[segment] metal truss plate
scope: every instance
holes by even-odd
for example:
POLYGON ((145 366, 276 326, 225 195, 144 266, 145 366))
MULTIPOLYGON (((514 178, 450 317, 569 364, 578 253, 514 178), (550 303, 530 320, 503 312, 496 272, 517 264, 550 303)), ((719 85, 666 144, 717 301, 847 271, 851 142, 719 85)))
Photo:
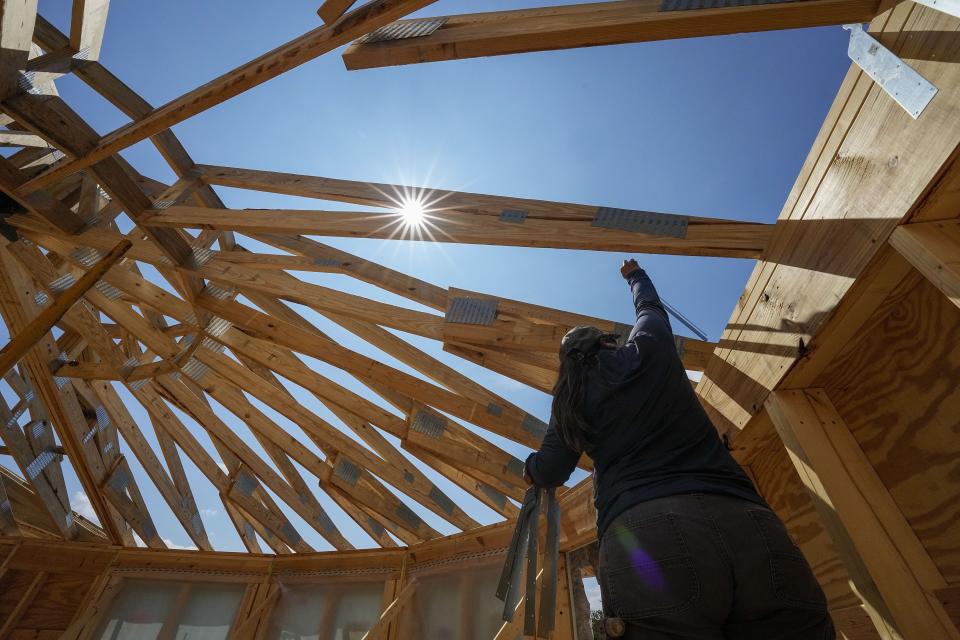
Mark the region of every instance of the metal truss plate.
POLYGON ((450 301, 445 317, 447 323, 481 325, 486 326, 492 325, 497 312, 498 300, 494 299, 465 297, 454 297, 450 301))
POLYGON ((397 514, 405 523, 414 528, 414 530, 420 527, 422 523, 421 518, 409 507, 405 503, 400 503, 396 509, 397 514))
POLYGON ((334 475, 351 486, 356 486, 361 472, 359 467, 343 457, 338 457, 334 470, 334 475))
POLYGON ((425 19, 397 21, 379 28, 355 41, 359 44, 366 44, 403 39, 427 36, 433 33, 447 22, 447 17, 434 17, 425 19))
POLYGON ((745 6, 751 6, 797 2, 802 0, 662 0, 659 11, 679 11, 703 9, 725 8, 745 6))
POLYGON ((52 450, 45 450, 40 453, 33 461, 28 464, 25 470, 27 475, 30 480, 34 480, 50 463, 56 459, 57 455, 52 450))
POLYGON ((525 470, 525 462, 515 457, 511 457, 507 465, 507 469, 511 474, 522 478, 524 474, 525 470))
POLYGON ((679 357, 682 359, 685 354, 685 343, 686 339, 682 336, 675 335, 674 338, 675 346, 679 357))
POLYGON ((430 491, 429 496, 434 503, 444 512, 449 515, 453 514, 455 509, 455 505, 451 499, 447 496, 438 488, 434 486, 430 491))
POLYGON ((411 429, 435 439, 441 438, 445 430, 445 420, 441 417, 421 409, 415 413, 410 425, 411 429))
POLYGON ((481 491, 494 503, 501 508, 505 508, 507 500, 505 495, 485 483, 480 483, 478 486, 481 491))
POLYGON ((241 493, 250 497, 258 484, 257 479, 245 471, 240 471, 237 475, 234 484, 234 488, 241 493))
POLYGON ((918 118, 937 93, 938 89, 895 54, 886 48, 866 32, 860 24, 847 24, 842 27, 851 33, 848 49, 848 56, 914 119, 918 118))
POLYGON ((593 220, 591 226, 666 237, 686 238, 689 217, 680 215, 603 207, 599 207, 593 220))
POLYGON ((522 421, 522 428, 528 433, 538 439, 542 439, 546 433, 548 425, 538 418, 530 414, 525 414, 522 421))
POLYGON ((526 219, 528 215, 528 212, 523 210, 509 209, 503 209, 498 219, 503 222, 522 224, 526 219))

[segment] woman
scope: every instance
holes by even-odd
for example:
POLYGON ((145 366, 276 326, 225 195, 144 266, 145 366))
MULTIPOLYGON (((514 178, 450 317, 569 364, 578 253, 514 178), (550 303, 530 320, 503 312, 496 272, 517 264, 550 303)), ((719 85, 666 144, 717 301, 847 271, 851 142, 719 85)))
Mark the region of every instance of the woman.
POLYGON ((589 327, 576 327, 561 342, 559 375, 554 390, 551 422, 540 449, 526 460, 527 481, 542 487, 559 486, 568 479, 583 451, 593 459, 600 553, 599 579, 606 616, 624 621, 626 639, 832 639, 836 637, 824 596, 806 560, 738 464, 730 456, 695 395, 678 354, 669 321, 652 282, 635 260, 625 261, 620 272, 631 286, 637 320, 624 346, 618 346, 617 336, 589 327))

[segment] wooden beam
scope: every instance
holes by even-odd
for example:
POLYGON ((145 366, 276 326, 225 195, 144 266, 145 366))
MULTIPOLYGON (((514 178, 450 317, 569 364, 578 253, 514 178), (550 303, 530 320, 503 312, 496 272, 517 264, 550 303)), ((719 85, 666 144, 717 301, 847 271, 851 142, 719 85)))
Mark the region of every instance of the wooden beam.
MULTIPOLYGON (((418 584, 416 580, 412 579, 408 583, 400 592, 397 596, 384 610, 381 614, 378 620, 363 636, 361 640, 385 640, 390 626, 398 617, 404 608, 416 592, 418 584)), ((461 615, 465 615, 465 611, 461 607, 461 615)))
POLYGON ((847 76, 782 211, 762 262, 758 263, 716 349, 696 390, 719 430, 730 433, 741 429, 799 360, 809 355, 809 346, 858 278, 882 249, 898 224, 938 204, 941 185, 949 185, 959 175, 960 121, 954 116, 960 102, 960 66, 946 60, 955 46, 956 17, 913 3, 899 3, 872 22, 871 33, 941 90, 916 122, 854 64, 847 76), (850 158, 856 158, 861 170, 849 171, 850 158))
POLYGON ((324 0, 323 4, 318 9, 317 13, 326 24, 331 24, 341 17, 351 6, 355 4, 356 0, 324 0))
POLYGON ((85 53, 84 59, 93 61, 99 58, 106 23, 110 0, 73 0, 70 30, 70 46, 73 51, 85 53))
MULTIPOLYGON (((868 22, 875 17, 880 3, 876 0, 822 0, 687 10, 664 10, 661 0, 632 0, 449 16, 445 16, 443 24, 433 32, 419 37, 354 43, 343 54, 344 63, 349 70, 550 50, 786 29, 868 22)), ((412 19, 399 24, 415 23, 412 19)))
POLYGON ((100 260, 75 283, 59 296, 26 326, 16 334, 0 353, 0 376, 4 375, 37 341, 49 331, 72 306, 78 300, 101 279, 104 274, 121 259, 132 245, 127 241, 123 241, 100 260))
POLYGON ((47 141, 41 137, 31 133, 23 131, 0 131, 0 146, 9 147, 34 147, 49 148, 47 141))
POLYGON ((889 243, 899 252, 955 305, 960 307, 960 219, 904 225, 894 230, 889 243))
POLYGON ((25 68, 30 53, 32 37, 37 11, 37 0, 1 0, 0 5, 0 101, 18 92, 21 75, 20 71, 25 68))
MULTIPOLYGON (((960 634, 934 596, 934 591, 948 586, 946 581, 904 517, 868 459, 823 390, 775 391, 768 399, 766 407, 800 474, 816 479, 817 484, 806 482, 813 499, 832 507, 854 549, 870 573, 893 619, 888 620, 906 640, 926 638, 960 639, 960 634)), ((843 540, 835 540, 839 553, 844 554, 843 540)))
MULTIPOLYGON (((757 258, 762 253, 773 229, 772 225, 716 219, 690 217, 683 236, 629 231, 594 225, 591 221, 527 219, 521 224, 493 217, 446 211, 427 212, 425 224, 418 228, 407 227, 400 213, 290 210, 211 210, 207 208, 178 206, 149 214, 141 223, 153 228, 190 228, 234 231, 247 234, 282 233, 344 237, 428 241, 450 243, 556 248, 747 258, 757 258)), ((664 228, 678 228, 685 216, 665 216, 664 228)))
POLYGON ((59 163, 24 186, 28 191, 58 182, 63 178, 113 155, 142 140, 162 132, 170 127, 349 42, 358 37, 431 4, 435 0, 374 0, 349 13, 332 25, 315 29, 177 98, 103 137, 93 146, 75 159, 59 163))

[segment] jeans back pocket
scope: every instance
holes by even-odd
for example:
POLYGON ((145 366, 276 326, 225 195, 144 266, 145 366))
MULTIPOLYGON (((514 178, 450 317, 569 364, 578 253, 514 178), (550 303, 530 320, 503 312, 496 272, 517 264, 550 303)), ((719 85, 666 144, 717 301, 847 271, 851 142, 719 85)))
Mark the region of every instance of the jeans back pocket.
POLYGON ((617 519, 605 533, 601 544, 599 580, 606 609, 627 621, 678 613, 694 605, 700 597, 700 583, 694 564, 674 515, 667 513, 644 518, 626 517, 617 519))
POLYGON ((784 603, 795 607, 821 609, 827 608, 825 596, 806 559, 799 548, 792 540, 785 526, 776 514, 766 510, 752 509, 747 512, 756 525, 769 557, 770 582, 773 593, 784 603))

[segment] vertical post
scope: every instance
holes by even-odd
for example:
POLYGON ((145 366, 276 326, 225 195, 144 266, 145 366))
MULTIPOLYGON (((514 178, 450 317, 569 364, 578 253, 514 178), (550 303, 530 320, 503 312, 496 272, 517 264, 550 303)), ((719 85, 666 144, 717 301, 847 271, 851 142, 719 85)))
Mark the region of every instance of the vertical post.
POLYGON ((774 391, 765 405, 800 475, 819 510, 840 554, 855 580, 861 563, 873 582, 856 584, 876 623, 882 637, 902 637, 907 640, 958 639, 960 635, 932 593, 946 583, 848 428, 822 389, 774 391), (877 590, 877 596, 868 595, 873 584, 877 590))

